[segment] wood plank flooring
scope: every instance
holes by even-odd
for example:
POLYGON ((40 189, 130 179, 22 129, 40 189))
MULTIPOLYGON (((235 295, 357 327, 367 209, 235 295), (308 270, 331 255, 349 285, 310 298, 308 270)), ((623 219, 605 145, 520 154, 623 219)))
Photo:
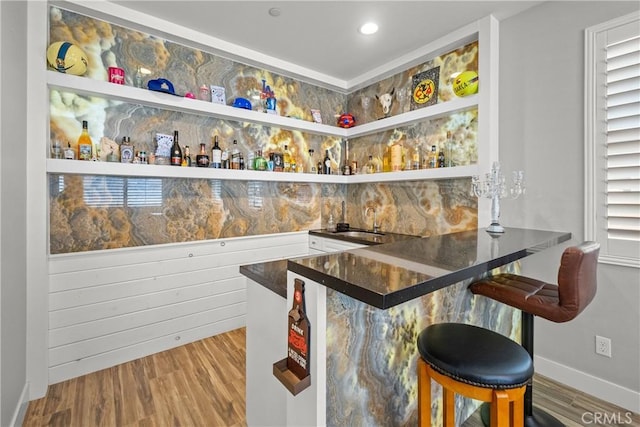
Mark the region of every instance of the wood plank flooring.
MULTIPOLYGON (((104 426, 137 426, 141 427, 184 426, 190 427, 245 426, 245 329, 242 328, 90 374, 50 386, 44 398, 30 402, 22 425, 26 427, 40 426, 81 427, 104 426)), ((629 423, 626 411, 540 376, 535 376, 534 397, 536 402, 566 423, 567 427, 596 426, 625 426, 640 427, 640 416, 634 413, 629 423), (590 415, 583 419, 584 413, 620 414, 619 422, 595 423, 590 415)), ((475 414, 464 423, 464 427, 482 427, 479 414, 475 414)))
POLYGON ((30 402, 22 426, 76 426, 80 427, 103 426, 245 426, 245 329, 242 328, 93 373, 56 384, 50 386, 44 398, 30 402))

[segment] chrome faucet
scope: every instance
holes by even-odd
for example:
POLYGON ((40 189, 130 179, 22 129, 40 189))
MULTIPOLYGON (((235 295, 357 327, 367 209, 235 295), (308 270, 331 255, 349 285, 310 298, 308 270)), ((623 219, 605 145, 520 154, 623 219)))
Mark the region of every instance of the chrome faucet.
POLYGON ((368 213, 371 209, 373 212, 374 216, 373 221, 373 225, 372 230, 375 234, 376 233, 380 232, 380 227, 378 223, 377 225, 377 213, 375 207, 370 207, 372 206, 368 207, 367 207, 365 211, 365 216, 368 216, 368 213))

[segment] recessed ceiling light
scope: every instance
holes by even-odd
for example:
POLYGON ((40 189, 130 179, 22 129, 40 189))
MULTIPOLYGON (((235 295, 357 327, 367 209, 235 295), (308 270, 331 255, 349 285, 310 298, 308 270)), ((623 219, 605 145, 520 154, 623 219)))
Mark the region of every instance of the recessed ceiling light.
POLYGON ((280 16, 281 12, 282 11, 278 8, 277 8, 273 7, 275 8, 270 8, 268 12, 272 17, 275 17, 280 16))
POLYGON ((364 24, 359 28, 359 32, 364 35, 370 35, 376 33, 378 30, 378 25, 372 22, 369 22, 364 24))

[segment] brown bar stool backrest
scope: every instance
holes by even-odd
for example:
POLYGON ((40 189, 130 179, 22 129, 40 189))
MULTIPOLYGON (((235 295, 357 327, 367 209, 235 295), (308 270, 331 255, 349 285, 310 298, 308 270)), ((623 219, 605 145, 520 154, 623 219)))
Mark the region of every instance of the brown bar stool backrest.
POLYGON ((572 320, 578 315, 588 306, 595 296, 597 288, 597 264, 600 245, 596 242, 585 242, 577 246, 566 248, 563 253, 558 273, 559 312, 557 318, 552 319, 557 322, 564 322, 572 320))
POLYGON ((597 285, 597 262, 600 245, 596 242, 584 242, 577 246, 568 247, 563 253, 558 272, 558 284, 550 284, 533 278, 507 273, 501 274, 487 278, 471 284, 469 288, 472 293, 486 296, 531 314, 558 323, 570 321, 580 314, 595 297, 597 285))

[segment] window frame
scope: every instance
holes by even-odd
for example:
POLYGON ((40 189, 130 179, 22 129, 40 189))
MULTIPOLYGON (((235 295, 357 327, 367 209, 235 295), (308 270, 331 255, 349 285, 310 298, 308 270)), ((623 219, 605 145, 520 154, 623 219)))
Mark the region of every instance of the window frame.
POLYGON ((604 97, 600 95, 605 83, 605 76, 600 70, 601 62, 604 58, 601 40, 607 32, 618 27, 636 23, 640 29, 640 15, 635 12, 585 29, 585 227, 584 231, 586 240, 598 241, 601 245, 599 261, 601 263, 640 268, 640 242, 609 239, 607 231, 607 223, 606 198, 607 194, 606 181, 607 166, 606 161, 606 126, 605 109, 603 103, 604 97))

